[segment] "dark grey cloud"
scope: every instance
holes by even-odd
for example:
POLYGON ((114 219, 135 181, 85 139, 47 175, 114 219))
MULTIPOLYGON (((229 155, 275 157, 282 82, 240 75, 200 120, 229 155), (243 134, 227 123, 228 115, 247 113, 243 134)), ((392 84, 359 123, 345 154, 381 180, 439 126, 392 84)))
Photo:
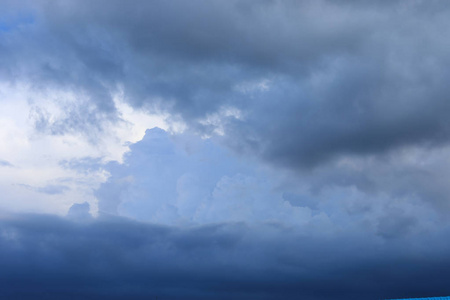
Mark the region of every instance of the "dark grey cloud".
POLYGON ((375 299, 442 295, 450 294, 448 286, 449 269, 447 233, 446 229, 437 234, 418 236, 415 241, 405 239, 394 242, 382 242, 369 236, 338 235, 333 237, 319 236, 306 236, 279 226, 264 224, 252 228, 242 223, 212 225, 188 228, 165 227, 117 218, 102 218, 85 222, 68 220, 46 215, 15 215, 0 220, 0 275, 0 297, 10 299, 75 299, 153 299, 156 295, 160 299, 375 299))
POLYGON ((196 131, 208 134, 215 127, 198 121, 227 107, 235 107, 243 111, 244 119, 224 118, 226 137, 224 142, 238 151, 254 153, 271 162, 295 169, 316 166, 342 155, 366 155, 384 153, 406 145, 435 146, 447 143, 449 135, 448 112, 448 59, 447 50, 449 6, 445 1, 388 2, 300 1, 193 1, 189 2, 137 1, 131 5, 120 1, 96 1, 87 7, 75 1, 52 2, 44 1, 30 3, 15 11, 32 11, 34 22, 14 20, 3 34, 2 55, 3 76, 17 80, 33 80, 35 86, 63 88, 85 96, 94 110, 84 113, 85 105, 79 107, 65 119, 50 128, 54 134, 73 128, 81 129, 87 124, 97 124, 113 118, 115 110, 110 96, 121 88, 129 102, 136 107, 164 110, 179 115, 196 131), (260 90, 253 88, 262 80, 268 80, 268 90, 260 90))

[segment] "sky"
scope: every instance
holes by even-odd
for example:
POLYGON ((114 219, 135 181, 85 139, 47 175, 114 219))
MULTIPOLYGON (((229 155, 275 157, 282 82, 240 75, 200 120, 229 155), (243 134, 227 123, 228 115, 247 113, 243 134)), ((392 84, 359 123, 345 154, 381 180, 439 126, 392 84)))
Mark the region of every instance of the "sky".
POLYGON ((450 3, 446 1, 234 0, 150 1, 0 0, 0 298, 9 299, 270 299, 338 300, 343 299, 381 299, 450 296, 450 148, 450 3))

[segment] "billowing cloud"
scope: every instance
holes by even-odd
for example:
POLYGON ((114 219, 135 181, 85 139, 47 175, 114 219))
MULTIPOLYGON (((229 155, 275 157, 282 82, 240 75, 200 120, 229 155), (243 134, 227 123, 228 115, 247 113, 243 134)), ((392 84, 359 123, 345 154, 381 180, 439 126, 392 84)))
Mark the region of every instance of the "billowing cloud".
POLYGON ((276 190, 276 182, 270 183, 272 176, 255 162, 247 161, 220 147, 212 140, 204 139, 188 134, 171 135, 162 129, 154 128, 147 131, 145 137, 140 141, 130 146, 130 152, 126 153, 123 164, 112 162, 106 168, 110 176, 95 193, 99 201, 99 213, 126 215, 137 219, 167 224, 194 223, 201 224, 214 222, 259 221, 276 221, 280 220, 304 223, 311 218, 310 209, 292 206, 282 196, 282 192, 276 190))
POLYGON ((396 154, 390 159, 348 159, 308 172, 298 173, 261 165, 257 159, 245 159, 220 146, 215 139, 204 139, 187 133, 172 135, 161 129, 155 128, 147 131, 142 140, 130 146, 130 152, 126 153, 123 164, 112 162, 105 167, 110 176, 94 193, 99 201, 98 207, 101 214, 126 216, 135 219, 162 224, 178 225, 207 224, 221 222, 244 222, 250 224, 261 222, 273 222, 295 227, 299 231, 310 234, 363 231, 385 239, 396 239, 424 232, 439 230, 448 225, 447 184, 438 180, 449 172, 445 164, 437 169, 435 162, 444 163, 446 151, 435 153, 409 150, 404 154, 396 154), (428 156, 427 160, 422 159, 424 155, 428 156))

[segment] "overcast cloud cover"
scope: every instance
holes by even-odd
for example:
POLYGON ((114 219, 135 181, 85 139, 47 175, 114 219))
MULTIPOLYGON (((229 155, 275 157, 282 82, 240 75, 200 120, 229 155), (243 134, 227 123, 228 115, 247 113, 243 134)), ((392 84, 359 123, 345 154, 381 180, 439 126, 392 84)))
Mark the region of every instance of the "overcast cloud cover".
POLYGON ((0 238, 0 297, 9 299, 201 299, 372 299, 450 295, 449 251, 450 214, 450 84, 450 4, 446 1, 137 1, 100 0, 84 1, 0 1, 0 238))

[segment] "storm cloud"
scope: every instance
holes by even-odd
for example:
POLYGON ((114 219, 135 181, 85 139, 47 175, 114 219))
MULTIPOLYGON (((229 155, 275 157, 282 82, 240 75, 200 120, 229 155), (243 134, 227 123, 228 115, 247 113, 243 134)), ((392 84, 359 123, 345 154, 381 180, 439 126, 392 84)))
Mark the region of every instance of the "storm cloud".
POLYGON ((1 220, 0 296, 10 299, 73 299, 77 298, 94 299, 146 299, 150 298, 169 299, 375 299, 391 297, 408 297, 430 295, 443 295, 450 292, 448 285, 448 232, 437 235, 415 237, 415 241, 407 239, 397 243, 386 244, 378 240, 361 239, 359 235, 318 236, 310 237, 275 224, 263 224, 253 227, 241 223, 227 224, 213 224, 197 227, 170 227, 141 223, 125 219, 104 217, 91 221, 77 222, 52 216, 32 215, 17 215, 1 220))
POLYGON ((372 299, 449 295, 449 236, 450 105, 449 74, 450 4, 446 1, 245 1, 210 1, 202 0, 144 1, 94 0, 86 2, 68 0, 0 1, 0 142, 0 193, 0 297, 8 299, 278 299, 372 299))
POLYGON ((235 150, 257 155, 273 163, 294 168, 312 167, 343 155, 361 155, 382 154, 403 146, 435 147, 446 143, 449 137, 447 67, 448 5, 445 1, 421 2, 364 2, 360 3, 337 1, 194 1, 188 2, 136 1, 131 4, 120 1, 92 1, 89 7, 74 1, 49 2, 40 1, 27 5, 5 4, 16 17, 6 18, 1 43, 3 77, 11 81, 31 80, 36 88, 72 89, 90 104, 71 108, 64 119, 48 124, 43 114, 38 124, 56 134, 77 128, 86 131, 86 123, 96 127, 106 118, 111 122, 115 111, 112 95, 120 90, 131 105, 151 110, 163 110, 179 116, 194 130, 203 134, 213 134, 218 126, 225 132, 224 143, 235 150), (229 112, 233 109, 241 116, 229 112))

